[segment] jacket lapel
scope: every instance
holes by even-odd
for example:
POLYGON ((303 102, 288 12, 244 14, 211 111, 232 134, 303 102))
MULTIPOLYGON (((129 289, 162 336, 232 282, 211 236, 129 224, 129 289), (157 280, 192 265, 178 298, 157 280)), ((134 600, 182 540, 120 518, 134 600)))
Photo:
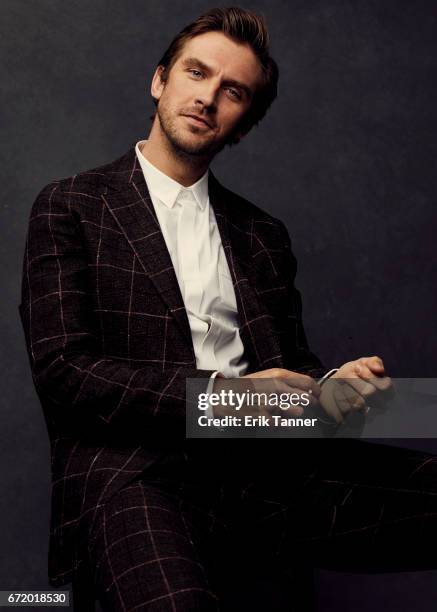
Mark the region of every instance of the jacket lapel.
POLYGON ((149 194, 142 170, 139 164, 134 147, 124 157, 114 163, 117 167, 108 172, 109 188, 106 194, 102 196, 105 203, 137 257, 145 272, 168 307, 169 311, 175 318, 187 341, 192 345, 192 340, 188 318, 173 265, 149 194))
POLYGON ((251 225, 252 219, 247 217, 238 207, 238 201, 231 202, 232 193, 222 187, 210 171, 209 184, 209 192, 210 202, 213 207, 223 246, 231 274, 235 292, 240 322, 240 335, 250 362, 250 371, 254 371, 274 367, 283 367, 283 362, 279 342, 272 325, 272 317, 266 310, 256 290, 256 281, 253 267, 251 238, 251 225))

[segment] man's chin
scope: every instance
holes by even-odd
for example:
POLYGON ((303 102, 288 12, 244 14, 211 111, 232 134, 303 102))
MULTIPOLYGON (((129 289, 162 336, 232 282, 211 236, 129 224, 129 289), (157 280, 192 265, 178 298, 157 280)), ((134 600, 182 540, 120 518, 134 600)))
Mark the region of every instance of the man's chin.
POLYGON ((209 141, 196 138, 177 138, 179 139, 173 139, 172 145, 182 154, 199 157, 200 156, 210 155, 219 151, 223 146, 223 145, 214 141, 209 141))

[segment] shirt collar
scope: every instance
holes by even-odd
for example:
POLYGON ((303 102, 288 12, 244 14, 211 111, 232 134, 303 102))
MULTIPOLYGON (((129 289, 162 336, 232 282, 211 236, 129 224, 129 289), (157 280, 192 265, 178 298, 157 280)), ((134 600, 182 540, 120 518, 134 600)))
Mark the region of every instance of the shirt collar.
POLYGON ((198 181, 189 187, 185 187, 161 171, 148 161, 140 151, 140 147, 145 141, 138 141, 135 148, 137 157, 144 175, 145 180, 150 193, 158 199, 169 208, 173 208, 181 190, 191 190, 198 205, 203 211, 208 201, 208 169, 198 181))

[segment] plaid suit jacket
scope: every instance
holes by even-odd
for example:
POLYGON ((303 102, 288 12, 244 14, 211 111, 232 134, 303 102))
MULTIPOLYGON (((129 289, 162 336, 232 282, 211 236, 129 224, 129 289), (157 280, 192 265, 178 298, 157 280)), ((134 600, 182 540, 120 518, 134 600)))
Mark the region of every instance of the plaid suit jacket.
MULTIPOLYGON (((52 478, 52 504, 49 563, 50 582, 56 586, 70 581, 82 560, 81 525, 86 518, 90 522, 107 499, 169 449, 185 443, 185 380, 188 376, 209 378, 213 370, 197 370, 189 324, 178 283, 133 146, 123 157, 104 166, 47 185, 38 196, 31 211, 23 265, 22 300, 20 310, 34 383, 44 411, 51 444, 52 478)), ((242 342, 252 371, 280 367, 312 373, 321 364, 308 349, 301 318, 301 302, 294 285, 296 264, 284 224, 223 187, 211 174, 209 192, 236 293, 242 342)))

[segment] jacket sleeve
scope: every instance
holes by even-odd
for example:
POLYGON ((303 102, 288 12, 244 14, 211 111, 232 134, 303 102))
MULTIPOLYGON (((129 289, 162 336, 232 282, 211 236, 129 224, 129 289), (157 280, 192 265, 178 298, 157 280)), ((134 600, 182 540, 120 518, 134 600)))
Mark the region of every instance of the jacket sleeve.
POLYGON ((287 308, 288 327, 290 335, 286 342, 286 346, 290 349, 285 351, 284 358, 286 368, 290 370, 307 374, 315 378, 321 378, 327 371, 317 356, 310 351, 304 328, 302 317, 302 301, 300 292, 297 290, 294 283, 295 279, 297 262, 291 248, 291 242, 288 231, 282 221, 279 221, 279 225, 281 234, 281 243, 283 246, 283 263, 282 272, 288 301, 287 308))
POLYGON ((99 352, 99 324, 90 302, 86 254, 78 228, 78 224, 68 205, 54 206, 58 185, 54 183, 44 188, 37 198, 31 210, 23 264, 22 295, 20 311, 34 383, 44 408, 48 426, 69 433, 76 430, 82 435, 141 438, 142 434, 164 426, 185 432, 185 381, 187 377, 204 377, 206 385, 213 371, 184 367, 162 370, 155 367, 130 367, 127 361, 109 358, 99 352))

